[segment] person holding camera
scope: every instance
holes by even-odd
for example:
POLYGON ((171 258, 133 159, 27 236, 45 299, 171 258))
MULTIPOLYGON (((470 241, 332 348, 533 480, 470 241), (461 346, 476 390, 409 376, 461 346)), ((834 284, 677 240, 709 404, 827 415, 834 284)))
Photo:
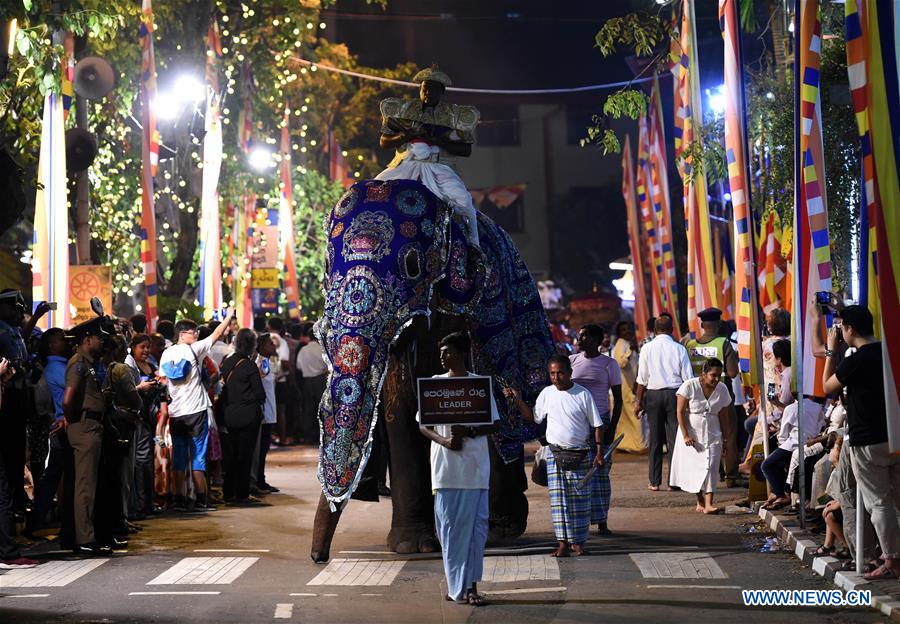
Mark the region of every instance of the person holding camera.
MULTIPOLYGON (((900 577, 900 457, 891 453, 888 440, 882 344, 874 335, 874 320, 870 311, 862 305, 843 306, 832 298, 826 306, 836 309, 836 321, 829 330, 824 351, 826 360, 822 379, 826 393, 845 392, 850 456, 853 470, 866 509, 869 513, 883 553, 883 564, 864 577, 868 580, 875 580, 900 577), (856 350, 837 363, 842 341, 856 350)), ((815 305, 817 321, 823 316, 821 306, 815 305)))

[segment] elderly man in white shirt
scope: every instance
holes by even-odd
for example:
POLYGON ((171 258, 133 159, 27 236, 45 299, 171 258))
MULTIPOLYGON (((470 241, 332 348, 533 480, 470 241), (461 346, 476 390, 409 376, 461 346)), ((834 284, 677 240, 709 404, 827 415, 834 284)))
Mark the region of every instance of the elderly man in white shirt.
POLYGON ((666 444, 671 472, 671 459, 678 427, 676 392, 684 382, 694 377, 687 349, 672 338, 673 320, 667 313, 663 313, 655 320, 655 339, 642 347, 639 356, 636 399, 641 409, 637 414, 646 413, 649 423, 649 490, 658 492, 662 479, 663 440, 666 444))
POLYGON ((302 429, 303 441, 308 444, 319 444, 319 435, 318 412, 319 404, 326 387, 328 372, 328 368, 325 362, 323 349, 313 333, 311 325, 306 330, 309 342, 299 350, 296 360, 296 368, 300 371, 302 378, 302 400, 303 404, 302 421, 302 429))

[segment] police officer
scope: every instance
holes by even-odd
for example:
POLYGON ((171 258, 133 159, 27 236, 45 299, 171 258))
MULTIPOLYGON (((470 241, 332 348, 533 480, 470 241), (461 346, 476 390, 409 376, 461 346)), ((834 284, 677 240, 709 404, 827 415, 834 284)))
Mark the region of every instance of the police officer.
POLYGON ((94 529, 94 510, 103 433, 103 418, 106 407, 102 389, 100 360, 103 350, 103 337, 106 333, 99 318, 79 324, 70 330, 69 335, 76 346, 76 353, 69 360, 66 371, 66 386, 63 402, 63 409, 69 442, 74 452, 75 478, 74 512, 75 522, 75 553, 91 556, 103 556, 111 554, 111 548, 97 544, 94 529))
POLYGON ((729 418, 723 431, 724 453, 723 463, 727 487, 733 487, 738 475, 739 460, 737 446, 737 415, 734 409, 732 380, 739 375, 738 356, 728 337, 720 336, 721 317, 722 313, 720 309, 712 307, 699 312, 701 336, 697 338, 686 338, 685 343, 695 376, 699 376, 703 365, 707 359, 716 358, 725 364, 725 377, 722 379, 732 396, 732 405, 729 409, 729 418))

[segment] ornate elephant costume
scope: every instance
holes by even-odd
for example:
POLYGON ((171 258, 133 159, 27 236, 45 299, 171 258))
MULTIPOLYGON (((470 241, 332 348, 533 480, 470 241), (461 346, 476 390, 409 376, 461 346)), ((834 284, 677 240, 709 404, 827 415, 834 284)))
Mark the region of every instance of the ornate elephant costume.
MULTIPOLYGON (((337 203, 327 221, 326 310, 316 329, 330 368, 328 385, 320 406, 321 441, 318 477, 324 490, 316 527, 327 521, 326 503, 336 513, 355 491, 370 455, 386 376, 402 334, 417 318, 425 333, 433 333, 425 321, 454 316, 469 329, 473 343, 474 371, 494 377, 494 394, 501 411, 501 431, 494 436, 494 449, 503 466, 515 465, 523 480, 517 486, 520 507, 524 499, 523 442, 537 436, 537 431, 526 426, 517 411, 504 400, 501 387, 508 384, 521 388, 529 401, 546 385, 545 363, 552 351, 551 337, 534 282, 510 238, 483 214, 478 217, 480 248, 470 245, 452 209, 419 182, 409 180, 375 181, 355 183, 337 203)), ((404 480, 411 471, 423 472, 428 481, 427 455, 414 455, 422 465, 394 464, 400 449, 392 450, 392 484, 404 480)), ((318 560, 326 559, 330 535, 314 539, 313 556, 318 560)), ((420 367, 413 366, 404 378, 410 391, 420 367)), ((394 488, 394 506, 402 505, 403 487, 394 488)), ((434 518, 419 518, 419 526, 424 526, 434 518)), ((403 414, 402 420, 413 419, 415 411, 403 414)), ((519 523, 524 532, 524 517, 519 523)))

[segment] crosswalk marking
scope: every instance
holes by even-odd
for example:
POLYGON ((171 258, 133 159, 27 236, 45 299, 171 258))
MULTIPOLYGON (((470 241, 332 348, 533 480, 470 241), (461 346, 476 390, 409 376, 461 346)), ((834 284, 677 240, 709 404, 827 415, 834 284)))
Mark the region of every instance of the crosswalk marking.
POLYGON ((293 603, 277 603, 276 606, 273 618, 276 619, 291 619, 292 617, 294 607, 293 603))
POLYGON ((719 579, 728 578, 727 574, 723 571, 713 558, 706 553, 701 552, 681 553, 667 552, 669 553, 633 553, 629 555, 641 572, 643 578, 698 578, 719 579))
POLYGON ((55 561, 45 563, 33 568, 12 570, 0 576, 0 587, 4 588, 23 587, 62 587, 67 585, 108 561, 104 559, 87 559, 89 560, 55 561))
POLYGON ((488 557, 484 558, 484 567, 482 580, 486 582, 503 582, 560 580, 560 574, 557 559, 543 555, 529 555, 527 556, 510 556, 488 557))
POLYGON ((345 586, 390 586, 406 562, 402 561, 368 560, 362 559, 333 559, 323 571, 306 584, 310 586, 332 585, 345 586))
POLYGON ((155 578, 147 583, 147 585, 164 585, 187 584, 201 585, 224 584, 229 584, 233 582, 259 559, 258 557, 189 557, 182 560, 155 578))

